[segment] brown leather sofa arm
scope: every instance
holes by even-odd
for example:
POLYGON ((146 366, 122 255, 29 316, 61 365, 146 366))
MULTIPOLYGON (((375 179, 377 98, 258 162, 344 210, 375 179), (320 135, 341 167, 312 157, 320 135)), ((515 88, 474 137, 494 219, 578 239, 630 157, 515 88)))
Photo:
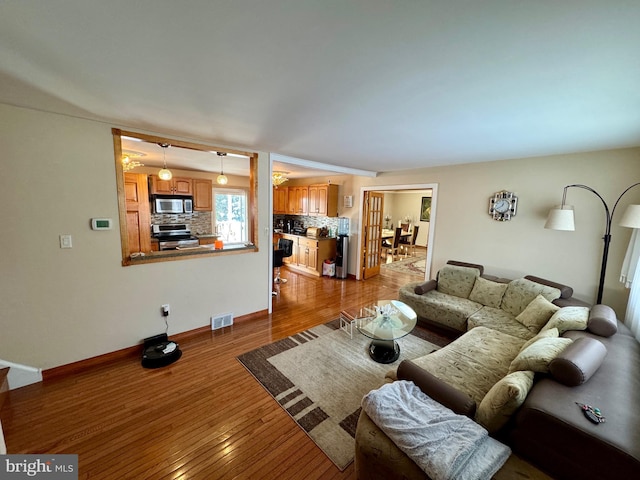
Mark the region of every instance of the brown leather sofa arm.
POLYGON ((409 380, 416 384, 421 390, 430 397, 451 410, 455 413, 473 418, 476 410, 476 402, 466 394, 449 385, 415 364, 409 360, 404 360, 399 365, 397 371, 397 378, 400 380, 409 380))

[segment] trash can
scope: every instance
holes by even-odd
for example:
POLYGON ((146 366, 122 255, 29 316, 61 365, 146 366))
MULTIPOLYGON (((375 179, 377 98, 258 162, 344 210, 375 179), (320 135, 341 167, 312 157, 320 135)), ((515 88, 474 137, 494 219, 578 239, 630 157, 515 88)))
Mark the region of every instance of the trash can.
POLYGON ((335 261, 332 259, 326 259, 323 264, 323 276, 335 277, 335 271, 336 273, 335 266, 335 261))

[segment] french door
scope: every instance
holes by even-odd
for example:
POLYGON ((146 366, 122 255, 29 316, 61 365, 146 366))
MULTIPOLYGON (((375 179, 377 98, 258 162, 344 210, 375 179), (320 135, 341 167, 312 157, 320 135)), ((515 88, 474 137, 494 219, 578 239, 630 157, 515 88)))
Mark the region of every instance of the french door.
POLYGON ((370 278, 380 273, 381 242, 384 200, 384 194, 379 192, 369 191, 364 191, 363 217, 361 237, 362 241, 361 245, 362 259, 362 279, 370 278))

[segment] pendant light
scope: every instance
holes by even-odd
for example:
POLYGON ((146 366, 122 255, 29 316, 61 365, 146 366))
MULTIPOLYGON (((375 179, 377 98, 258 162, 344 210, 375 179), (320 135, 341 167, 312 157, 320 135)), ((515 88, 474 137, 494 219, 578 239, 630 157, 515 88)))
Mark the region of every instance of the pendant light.
POLYGON ((171 145, 167 143, 158 143, 159 146, 163 148, 163 153, 164 165, 162 169, 158 172, 158 176, 161 180, 165 180, 166 181, 171 180, 172 176, 172 172, 168 169, 167 170, 166 161, 166 149, 170 147, 171 145))
POLYGON ((223 159, 226 154, 225 152, 216 152, 219 157, 220 157, 221 161, 221 172, 218 176, 216 182, 221 185, 226 185, 228 182, 228 178, 224 175, 223 168, 223 159))

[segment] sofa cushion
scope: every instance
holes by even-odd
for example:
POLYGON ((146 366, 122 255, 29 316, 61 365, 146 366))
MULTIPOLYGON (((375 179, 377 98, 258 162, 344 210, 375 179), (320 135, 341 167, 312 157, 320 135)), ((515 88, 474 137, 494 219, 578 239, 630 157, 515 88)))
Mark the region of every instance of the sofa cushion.
POLYGON ((467 318, 482 307, 482 305, 467 299, 443 293, 436 290, 429 291, 423 295, 418 296, 412 293, 401 290, 399 298, 402 302, 407 303, 416 313, 420 317, 435 321, 442 325, 464 332, 467 328, 467 318))
POLYGON ((438 378, 409 360, 403 360, 397 368, 397 379, 411 381, 418 386, 420 390, 436 401, 458 414, 467 416, 473 419, 477 407, 476 403, 467 394, 456 389, 449 384, 438 378))
POLYGON ((509 373, 516 371, 530 370, 536 372, 547 373, 549 370, 549 364, 564 350, 572 343, 572 339, 560 337, 551 337, 547 338, 541 338, 534 342, 519 353, 511 363, 509 373))
POLYGON ((534 375, 534 371, 517 371, 507 375, 496 383, 489 391, 479 405, 476 414, 475 420, 487 429, 490 433, 495 432, 505 425, 512 415, 524 402, 533 384, 534 375))
POLYGON ((481 326, 526 340, 535 336, 535 333, 530 331, 529 329, 517 321, 511 315, 499 308, 487 307, 486 306, 469 316, 467 323, 468 330, 481 326))
POLYGON ((541 295, 538 295, 535 299, 531 301, 523 311, 519 315, 515 317, 517 321, 521 323, 531 331, 537 333, 549 320, 554 313, 561 308, 553 304, 541 295))
POLYGON ((542 338, 554 338, 559 337, 559 332, 557 328, 551 328, 549 329, 540 331, 536 336, 530 339, 522 346, 521 351, 529 346, 536 341, 542 338))
POLYGON ((515 317, 521 313, 533 299, 540 295, 550 301, 560 297, 560 290, 556 288, 540 284, 524 278, 511 281, 508 285, 502 300, 501 308, 515 317))
POLYGON ((587 326, 589 314, 589 309, 586 307, 573 306, 571 307, 563 307, 554 313, 542 330, 545 330, 551 328, 557 328, 561 336, 565 332, 571 330, 585 330, 587 326))
POLYGON ((500 307, 504 293, 508 285, 509 284, 495 282, 481 277, 477 277, 468 298, 473 301, 480 303, 485 306, 489 306, 497 308, 500 307))
POLYGON ((617 332, 617 318, 614 310, 609 306, 601 304, 597 304, 592 307, 590 311, 587 326, 588 330, 600 336, 609 337, 617 332))
POLYGON ((510 363, 517 355, 525 340, 483 327, 477 327, 457 339, 445 347, 427 355, 412 360, 413 363, 455 388, 469 395, 478 405, 491 387, 507 373, 510 363))
POLYGON ((480 274, 479 269, 454 265, 445 265, 438 273, 438 282, 437 289, 439 292, 466 299, 469 297, 476 279, 480 274))
POLYGON ((570 386, 575 386, 580 385, 588 380, 598 369, 604 360, 607 353, 606 347, 600 341, 590 338, 585 337, 577 339, 550 362, 549 366, 549 370, 554 378, 565 385, 570 386))

